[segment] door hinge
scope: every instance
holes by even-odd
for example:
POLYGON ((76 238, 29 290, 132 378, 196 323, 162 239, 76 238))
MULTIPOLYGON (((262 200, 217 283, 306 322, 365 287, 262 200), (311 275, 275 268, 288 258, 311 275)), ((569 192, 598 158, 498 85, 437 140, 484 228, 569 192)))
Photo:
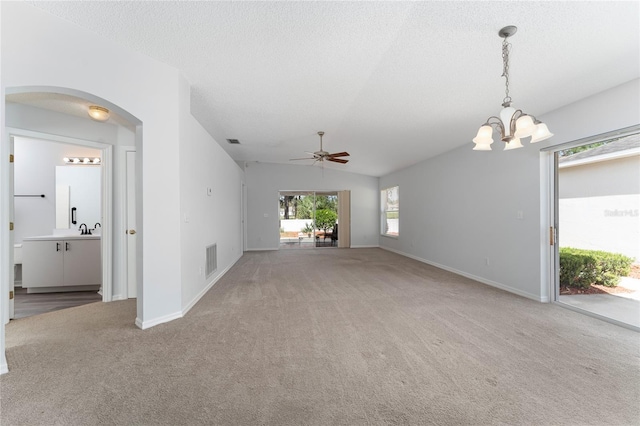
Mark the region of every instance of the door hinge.
POLYGON ((11 154, 9 156, 9 161, 10 163, 14 163, 14 156, 15 155, 11 154))
POLYGON ((10 300, 14 299, 14 291, 9 291, 9 300, 10 300))
POLYGON ((14 223, 12 222, 10 222, 9 226, 9 230, 12 231, 14 230, 14 223))
POLYGON ((550 227, 549 229, 550 229, 549 239, 550 243, 551 246, 555 245, 555 236, 554 227, 550 227))

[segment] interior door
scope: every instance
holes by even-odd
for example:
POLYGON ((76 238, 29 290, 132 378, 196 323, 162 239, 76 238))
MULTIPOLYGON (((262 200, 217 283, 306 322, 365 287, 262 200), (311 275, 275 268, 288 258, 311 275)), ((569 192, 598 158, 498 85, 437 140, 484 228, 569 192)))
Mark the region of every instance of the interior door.
POLYGON ((136 155, 136 151, 126 151, 126 230, 126 248, 127 252, 126 257, 127 264, 126 268, 127 286, 127 298, 137 298, 137 282, 136 278, 137 274, 136 265, 136 249, 137 245, 136 224, 136 166, 135 168, 136 155))

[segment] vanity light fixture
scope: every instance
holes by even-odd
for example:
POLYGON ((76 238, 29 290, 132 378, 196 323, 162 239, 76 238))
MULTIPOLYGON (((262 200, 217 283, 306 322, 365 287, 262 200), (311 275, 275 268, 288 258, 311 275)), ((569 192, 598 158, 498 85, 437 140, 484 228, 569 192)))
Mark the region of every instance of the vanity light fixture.
POLYGON ((101 159, 98 157, 91 159, 87 157, 83 158, 83 159, 76 157, 64 157, 63 160, 66 164, 77 165, 98 165, 101 163, 101 159))
POLYGON ((101 121, 102 122, 108 120, 110 116, 110 111, 106 108, 99 106, 95 105, 91 105, 88 109, 88 113, 91 118, 97 121, 101 121))
POLYGON ((487 120, 480 128, 476 136, 473 140, 475 144, 474 150, 491 150, 490 146, 493 142, 493 134, 494 128, 500 132, 501 140, 506 143, 504 150, 509 150, 524 147, 521 143, 521 139, 531 137, 530 143, 535 143, 549 138, 553 136, 545 124, 538 120, 533 116, 525 113, 519 109, 517 110, 511 107, 511 98, 509 95, 509 53, 511 48, 511 44, 507 42, 508 38, 516 33, 518 27, 514 26, 506 26, 500 30, 498 34, 503 40, 502 46, 503 68, 503 72, 502 76, 505 77, 505 97, 502 104, 503 108, 498 116, 491 116, 487 120))

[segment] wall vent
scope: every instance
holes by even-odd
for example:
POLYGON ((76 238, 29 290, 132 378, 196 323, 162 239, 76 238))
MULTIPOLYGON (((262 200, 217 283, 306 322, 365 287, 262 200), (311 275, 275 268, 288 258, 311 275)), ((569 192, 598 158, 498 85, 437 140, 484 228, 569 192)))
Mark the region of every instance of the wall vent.
POLYGON ((206 262, 205 269, 207 278, 214 273, 217 269, 217 244, 214 244, 206 247, 206 262))
POLYGON ((227 139, 227 142, 230 144, 240 144, 239 140, 237 139, 227 139))

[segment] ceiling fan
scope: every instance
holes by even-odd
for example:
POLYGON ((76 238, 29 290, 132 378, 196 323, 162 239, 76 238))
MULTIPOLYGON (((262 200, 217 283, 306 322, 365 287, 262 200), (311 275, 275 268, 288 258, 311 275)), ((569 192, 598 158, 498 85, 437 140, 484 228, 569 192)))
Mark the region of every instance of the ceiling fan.
POLYGON ((305 152, 313 156, 311 157, 290 159, 290 161, 303 160, 314 160, 314 164, 319 161, 319 162, 328 161, 344 164, 348 163, 349 160, 343 159, 337 157, 343 157, 351 155, 347 152, 331 153, 323 150, 322 138, 324 134, 323 130, 318 132, 318 134, 320 137, 320 150, 315 152, 305 152))

